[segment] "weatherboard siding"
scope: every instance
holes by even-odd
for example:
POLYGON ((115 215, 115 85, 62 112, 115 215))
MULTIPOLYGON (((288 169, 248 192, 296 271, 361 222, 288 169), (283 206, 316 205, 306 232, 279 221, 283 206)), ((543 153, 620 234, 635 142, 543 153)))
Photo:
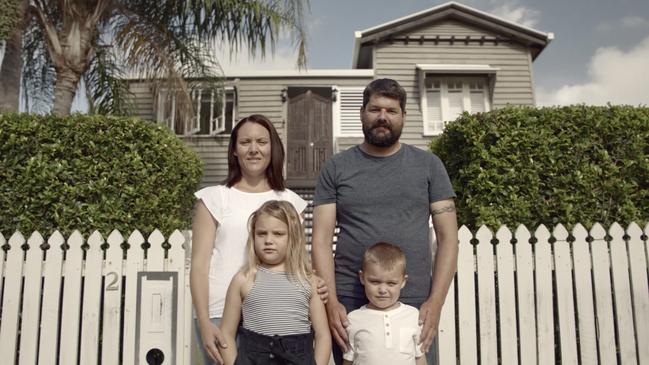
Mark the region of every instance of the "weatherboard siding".
POLYGON ((417 64, 485 64, 498 69, 492 97, 492 108, 501 108, 508 104, 517 105, 534 105, 534 99, 531 70, 531 59, 529 51, 524 45, 502 42, 497 43, 486 41, 482 44, 471 42, 467 44, 461 38, 466 36, 477 37, 495 37, 497 34, 453 20, 447 20, 436 24, 418 29, 407 34, 401 34, 394 37, 401 39, 408 35, 408 45, 402 40, 395 40, 391 43, 383 42, 375 46, 373 53, 375 78, 388 77, 396 79, 404 88, 408 94, 407 111, 407 118, 402 135, 402 141, 424 148, 428 145, 431 137, 423 136, 423 125, 420 107, 419 82, 417 64), (436 45, 429 40, 420 44, 418 38, 422 36, 431 37, 439 35, 441 37, 455 36, 459 38, 451 44, 447 41, 441 41, 436 45))
MULTIPOLYGON (((263 114, 271 120, 276 128, 285 146, 287 129, 285 105, 281 99, 282 89, 289 87, 311 86, 316 87, 330 87, 334 85, 341 87, 363 87, 373 79, 364 75, 356 77, 256 77, 246 78, 242 77, 235 81, 226 83, 237 87, 238 102, 236 115, 237 119, 253 114, 263 114)), ((229 140, 229 135, 219 135, 217 136, 196 136, 180 137, 190 148, 196 152, 204 163, 204 174, 201 185, 206 186, 218 184, 224 180, 227 175, 227 151, 229 140)), ((149 84, 138 81, 130 83, 130 89, 134 96, 133 100, 135 115, 148 120, 155 120, 157 113, 155 109, 154 96, 149 84)), ((334 153, 345 149, 358 143, 359 138, 339 138, 339 142, 334 141, 334 153)))

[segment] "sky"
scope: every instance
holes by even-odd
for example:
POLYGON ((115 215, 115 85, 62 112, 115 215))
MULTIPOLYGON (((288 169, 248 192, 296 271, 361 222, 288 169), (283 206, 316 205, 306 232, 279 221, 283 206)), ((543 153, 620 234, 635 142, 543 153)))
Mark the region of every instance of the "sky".
MULTIPOLYGON (((468 0, 463 0, 463 4, 545 33, 553 32, 555 38, 533 63, 533 73, 537 105, 566 105, 580 103, 603 105, 609 102, 615 104, 649 105, 649 9, 649 0, 468 0)), ((350 69, 355 31, 370 28, 442 4, 446 1, 426 0, 310 0, 310 9, 306 15, 308 69, 350 69)), ((234 57, 225 46, 215 55, 226 73, 245 70, 295 69, 296 55, 294 47, 287 41, 280 41, 273 56, 268 55, 264 60, 243 53, 234 57)), ((83 111, 86 107, 82 95, 76 100, 74 109, 83 111)))
MULTIPOLYGON (((533 65, 533 75, 538 105, 566 105, 580 103, 602 105, 608 102, 615 104, 649 105, 649 0, 547 0, 543 1, 521 0, 465 0, 463 4, 545 33, 553 32, 555 37, 535 61, 533 65)), ((311 0, 309 13, 304 17, 308 36, 307 51, 308 69, 350 69, 355 31, 362 30, 445 3, 445 1, 419 0, 311 0)), ((287 42, 280 42, 273 57, 267 56, 265 60, 253 60, 246 54, 236 56, 231 63, 229 50, 223 49, 217 56, 226 73, 237 70, 288 69, 295 68, 295 49, 287 42)))

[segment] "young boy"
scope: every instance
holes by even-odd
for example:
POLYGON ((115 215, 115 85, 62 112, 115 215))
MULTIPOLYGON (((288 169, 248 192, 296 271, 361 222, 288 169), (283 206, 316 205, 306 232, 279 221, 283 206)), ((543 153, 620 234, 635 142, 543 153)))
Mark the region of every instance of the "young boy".
POLYGON ((421 328, 418 322, 419 313, 417 308, 398 302, 401 290, 407 281, 405 256, 399 247, 388 243, 380 242, 367 249, 363 257, 362 269, 359 273, 360 281, 364 286, 368 304, 348 314, 349 325, 347 329, 349 341, 349 350, 343 355, 344 365, 365 365, 380 364, 403 365, 426 365, 426 360, 420 346, 420 336, 421 328))

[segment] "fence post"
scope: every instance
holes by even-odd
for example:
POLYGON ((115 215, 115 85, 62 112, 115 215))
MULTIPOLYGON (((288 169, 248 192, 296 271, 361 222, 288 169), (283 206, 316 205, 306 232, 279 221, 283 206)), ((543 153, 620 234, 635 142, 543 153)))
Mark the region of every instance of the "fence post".
POLYGON ((44 270, 43 297, 40 334, 39 354, 38 365, 54 365, 57 361, 55 354, 57 353, 59 322, 60 305, 63 259, 63 251, 61 246, 66 242, 61 232, 55 231, 48 239, 49 248, 46 252, 45 268, 44 270))
MULTIPOLYGON (((636 342, 638 345, 639 365, 649 365, 649 346, 643 345, 649 343, 649 310, 649 286, 647 276, 648 276, 649 252, 649 237, 645 243, 641 237, 643 234, 642 230, 636 223, 632 223, 627 230, 629 238, 628 244, 629 248, 630 271, 632 290, 633 306, 635 318, 636 342)), ((649 224, 647 224, 644 235, 649 235, 649 224)))
POLYGON ((553 305, 552 272, 552 255, 550 243, 549 244, 550 232, 543 224, 536 229, 535 235, 537 242, 535 246, 536 294, 537 322, 537 347, 538 364, 555 364, 554 314, 553 305))
POLYGON ((578 324, 580 339, 580 350, 581 360, 583 364, 598 364, 597 344, 593 298, 593 292, 591 275, 592 271, 591 258, 589 243, 587 241, 588 233, 582 225, 578 224, 573 229, 573 236, 575 240, 573 244, 574 277, 575 281, 575 293, 577 305, 577 313, 579 313, 578 324))
POLYGON ((17 232, 10 237, 9 242, 10 248, 7 255, 5 266, 5 279, 4 292, 2 306, 2 314, 0 332, 0 353, 7 364, 12 364, 15 362, 17 346, 17 338, 19 318, 23 262, 23 256, 24 252, 21 247, 25 242, 23 235, 17 232))
POLYGON ((101 362, 102 365, 116 365, 120 363, 119 352, 120 354, 120 325, 122 309, 121 303, 121 299, 123 288, 122 282, 123 254, 123 250, 121 246, 124 241, 123 237, 119 231, 113 230, 108 237, 107 242, 109 246, 106 251, 106 256, 103 274, 105 278, 103 289, 104 296, 103 309, 102 357, 101 362))
POLYGON ((612 290, 610 278, 610 271, 609 248, 608 244, 605 240, 606 232, 600 224, 595 224, 590 231, 590 236, 594 239, 590 244, 591 248, 593 265, 593 279, 595 292, 597 321, 597 328, 599 355, 599 363, 612 365, 617 363, 615 338, 614 333, 613 309, 611 296, 612 290))
MULTIPOLYGON (((510 231, 507 227, 503 226, 499 228, 496 234, 499 243, 496 245, 497 261, 498 295, 499 305, 500 343, 501 358, 500 361, 503 365, 518 363, 518 346, 514 346, 517 342, 517 316, 515 295, 516 291, 514 277, 514 258, 511 241, 512 235, 510 231)), ((528 354, 521 354, 521 359, 523 363, 528 354)))
POLYGON ((459 231, 459 244, 458 261, 457 280, 458 284, 457 288, 458 292, 458 316, 460 320, 459 325, 459 356, 461 365, 478 364, 477 343, 476 307, 475 305, 476 295, 474 278, 475 268, 475 262, 472 241, 473 235, 464 225, 459 231))
POLYGON ((19 363, 24 364, 32 364, 36 362, 36 358, 38 339, 39 319, 41 288, 41 274, 43 253, 40 246, 43 244, 44 240, 39 232, 33 232, 27 243, 29 247, 26 254, 26 258, 24 270, 24 283, 23 302, 21 314, 22 319, 21 324, 20 348, 19 363))

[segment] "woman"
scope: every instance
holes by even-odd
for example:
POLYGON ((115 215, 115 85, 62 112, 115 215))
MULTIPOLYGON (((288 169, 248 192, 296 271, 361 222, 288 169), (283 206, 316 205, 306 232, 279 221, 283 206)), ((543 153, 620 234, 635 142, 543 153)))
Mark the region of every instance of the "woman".
POLYGON ((195 193, 197 198, 192 225, 193 234, 192 261, 190 277, 192 297, 196 316, 197 337, 202 345, 205 364, 210 364, 213 360, 222 361, 218 346, 236 346, 236 344, 225 343, 218 327, 221 321, 227 288, 232 278, 244 263, 247 235, 247 221, 251 214, 265 202, 269 200, 285 200, 291 202, 298 212, 303 212, 308 204, 295 193, 285 187, 283 174, 284 148, 277 132, 270 121, 262 115, 255 114, 240 120, 232 130, 228 150, 228 176, 223 184, 205 188, 195 193))

